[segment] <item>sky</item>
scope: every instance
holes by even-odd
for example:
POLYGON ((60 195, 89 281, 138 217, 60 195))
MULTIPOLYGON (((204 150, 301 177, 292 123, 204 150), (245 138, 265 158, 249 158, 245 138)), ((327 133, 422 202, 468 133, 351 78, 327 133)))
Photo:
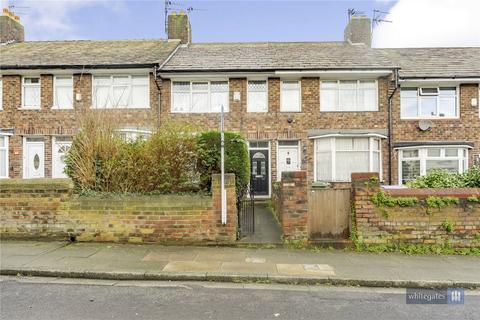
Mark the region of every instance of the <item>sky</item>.
MULTIPOLYGON (((241 1, 229 0, 218 1, 202 0, 172 0, 172 12, 194 8, 189 14, 192 23, 193 42, 250 41, 338 41, 343 39, 343 30, 348 20, 347 9, 352 8, 372 18, 374 9, 386 12, 382 18, 392 22, 384 22, 375 26, 373 32, 373 47, 470 46, 480 46, 480 24, 479 20, 480 0, 413 0, 329 1, 319 0, 301 1, 273 0, 263 1, 245 0, 241 1)), ((116 39, 128 39, 165 38, 164 27, 164 0, 0 0, 1 6, 15 5, 13 10, 19 12, 26 31, 26 40, 116 39)))

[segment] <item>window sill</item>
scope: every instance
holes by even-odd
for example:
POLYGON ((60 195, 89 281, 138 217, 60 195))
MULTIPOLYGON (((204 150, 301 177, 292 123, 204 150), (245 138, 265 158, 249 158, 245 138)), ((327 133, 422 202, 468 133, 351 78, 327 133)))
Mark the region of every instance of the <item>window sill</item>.
MULTIPOLYGON (((221 113, 222 112, 193 112, 175 111, 170 111, 171 114, 186 114, 184 115, 193 114, 197 115, 210 114, 215 114, 217 115, 221 113)), ((224 109, 224 113, 226 114, 230 112, 229 111, 225 111, 224 109)))
POLYGON ((280 110, 280 113, 302 113, 302 111, 301 110, 295 111, 290 111, 280 110))
POLYGON ((399 119, 404 120, 458 120, 461 118, 459 117, 411 117, 413 118, 407 117, 402 117, 399 119))
POLYGON ((41 110, 41 107, 21 107, 19 108, 17 109, 19 110, 41 110))
POLYGON ((320 113, 362 113, 375 112, 379 112, 378 108, 377 110, 320 110, 320 113))
POLYGON ((74 110, 74 108, 72 107, 57 107, 53 106, 52 105, 51 110, 74 110))
POLYGON ((90 109, 99 110, 121 110, 138 109, 151 109, 151 107, 150 106, 142 107, 133 107, 128 106, 108 107, 95 107, 91 106, 90 109))

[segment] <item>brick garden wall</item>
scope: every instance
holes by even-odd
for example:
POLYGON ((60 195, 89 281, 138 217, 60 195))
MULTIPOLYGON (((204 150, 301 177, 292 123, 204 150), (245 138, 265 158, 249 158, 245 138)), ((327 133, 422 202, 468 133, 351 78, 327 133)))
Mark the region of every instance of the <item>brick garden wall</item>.
POLYGON ((308 231, 308 199, 307 176, 306 171, 299 171, 297 172, 283 172, 281 182, 274 187, 272 198, 272 205, 281 225, 282 231, 285 239, 290 240, 300 240, 307 241, 309 236, 308 231))
POLYGON ((366 244, 385 243, 408 243, 431 244, 443 244, 449 242, 456 247, 467 247, 480 246, 480 203, 472 201, 473 197, 480 198, 480 188, 462 189, 384 189, 380 187, 377 174, 371 173, 353 173, 352 178, 357 233, 359 240, 366 244), (384 192, 387 197, 400 198, 414 198, 418 200, 418 204, 403 207, 396 205, 392 207, 372 203, 372 197, 380 191, 384 192), (458 204, 453 204, 437 207, 432 207, 426 204, 425 200, 432 197, 441 198, 448 197, 458 199, 458 204), (447 221, 454 227, 451 231, 446 230, 443 224, 447 221))
POLYGON ((12 180, 0 180, 0 229, 2 238, 31 239, 67 239, 74 235, 78 241, 146 242, 175 243, 228 243, 236 241, 237 219, 235 184, 234 175, 227 175, 225 181, 227 193, 227 225, 221 225, 220 175, 214 175, 212 183, 212 195, 179 195, 91 197, 74 195, 70 179, 12 180))

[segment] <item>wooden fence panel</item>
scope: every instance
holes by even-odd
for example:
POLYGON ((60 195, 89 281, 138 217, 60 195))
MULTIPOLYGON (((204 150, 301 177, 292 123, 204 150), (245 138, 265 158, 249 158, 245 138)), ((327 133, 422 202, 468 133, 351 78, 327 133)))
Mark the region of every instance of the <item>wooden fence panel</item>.
POLYGON ((349 221, 351 209, 351 189, 312 189, 309 193, 309 231, 310 239, 323 239, 327 238, 344 239, 349 238, 349 221))

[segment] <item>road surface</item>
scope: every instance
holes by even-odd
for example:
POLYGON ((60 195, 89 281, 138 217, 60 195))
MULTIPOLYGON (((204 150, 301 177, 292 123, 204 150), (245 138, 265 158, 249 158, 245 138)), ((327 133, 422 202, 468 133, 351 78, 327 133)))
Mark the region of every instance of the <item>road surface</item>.
POLYGON ((173 319, 177 320, 190 319, 316 319, 368 319, 372 320, 381 319, 479 319, 480 311, 480 291, 466 291, 465 305, 406 305, 405 300, 405 289, 399 289, 332 287, 316 287, 258 284, 239 284, 192 282, 128 281, 107 281, 79 279, 31 278, 2 277, 0 282, 1 298, 1 319, 50 319, 173 319))

